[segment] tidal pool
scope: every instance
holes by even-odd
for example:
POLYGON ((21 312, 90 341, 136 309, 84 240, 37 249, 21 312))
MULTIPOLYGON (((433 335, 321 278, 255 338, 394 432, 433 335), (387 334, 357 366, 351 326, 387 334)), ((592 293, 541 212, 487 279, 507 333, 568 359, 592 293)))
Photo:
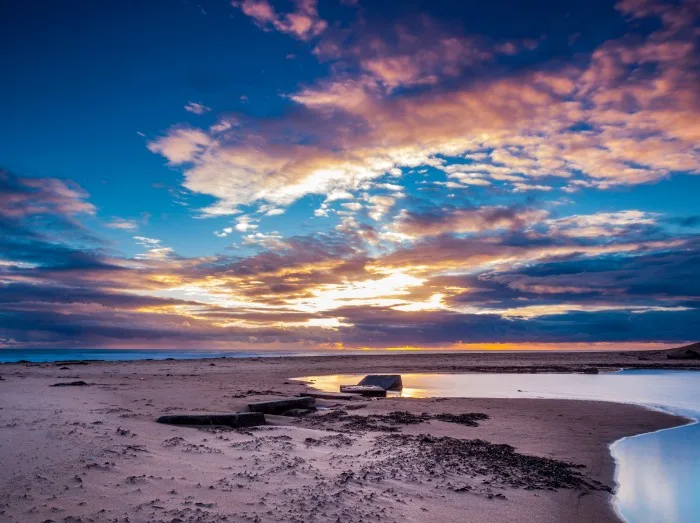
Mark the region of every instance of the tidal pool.
MULTIPOLYGON (((694 523, 700 521, 700 423, 700 372, 667 370, 624 370, 596 375, 563 374, 402 374, 404 389, 396 396, 407 397, 549 398, 596 400, 638 404, 686 416, 696 420, 694 424, 621 439, 610 447, 617 464, 616 475, 617 488, 614 503, 619 514, 629 523, 694 523)), ((340 384, 356 384, 365 374, 299 377, 319 390, 338 392, 340 384)))

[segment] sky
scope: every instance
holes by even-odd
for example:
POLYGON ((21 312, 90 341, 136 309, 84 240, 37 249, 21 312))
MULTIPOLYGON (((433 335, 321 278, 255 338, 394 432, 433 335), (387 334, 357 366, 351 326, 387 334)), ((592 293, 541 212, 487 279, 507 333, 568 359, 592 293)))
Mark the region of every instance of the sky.
POLYGON ((700 303, 700 1, 619 0, 453 2, 449 1, 273 0, 68 0, 0 3, 0 219, 0 348, 163 348, 317 350, 659 347, 697 341, 700 303))

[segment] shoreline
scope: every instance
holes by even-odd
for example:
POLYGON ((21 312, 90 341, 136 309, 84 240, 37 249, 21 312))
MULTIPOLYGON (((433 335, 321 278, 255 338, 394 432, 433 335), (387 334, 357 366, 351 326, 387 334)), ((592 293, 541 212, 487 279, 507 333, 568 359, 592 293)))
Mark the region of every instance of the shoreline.
MULTIPOLYGON (((219 433, 154 424, 155 416, 170 412, 217 412, 243 410, 248 402, 298 395, 307 385, 290 381, 290 376, 378 372, 399 368, 404 372, 465 372, 467 363, 475 373, 495 363, 492 355, 442 355, 413 356, 366 356, 136 361, 77 364, 15 364, 2 366, 0 406, 7 425, 0 427, 2 464, 7 473, 0 483, 0 511, 8 521, 61 520, 68 516, 102 521, 127 516, 133 521, 187 521, 196 514, 203 521, 219 521, 218 516, 238 514, 232 521, 258 518, 262 521, 291 520, 305 513, 311 521, 326 521, 324 512, 349 521, 365 519, 373 514, 412 521, 447 521, 468 511, 476 522, 488 517, 495 521, 618 521, 609 494, 596 489, 583 496, 575 489, 529 490, 495 482, 491 487, 472 481, 471 494, 458 493, 442 479, 439 488, 418 476, 405 482, 355 480, 338 491, 334 485, 341 472, 367 465, 372 470, 391 471, 392 448, 375 447, 382 433, 345 431, 338 425, 320 423, 320 413, 302 422, 274 416, 268 425, 246 435, 233 430, 219 433), (90 386, 47 388, 54 382, 82 379, 90 386), (371 461, 368 452, 382 452, 380 461, 371 461), (488 491, 505 495, 505 500, 488 498, 488 491), (318 499, 319 505, 308 506, 309 499, 318 499), (326 444, 324 437, 339 434, 326 444)), ((553 399, 401 399, 359 402, 361 409, 347 413, 381 417, 394 410, 410 412, 485 412, 490 418, 471 428, 437 421, 397 427, 400 437, 415 438, 426 432, 434 438, 476 439, 514 446, 516 453, 585 464, 584 477, 613 486, 616 464, 608 446, 624 437, 679 425, 681 418, 634 405, 606 402, 553 399)), ((521 369, 538 361, 508 354, 497 364, 521 369)), ((576 361, 568 354, 566 365, 588 365, 590 360, 576 361)), ((540 355, 540 365, 550 367, 551 354, 540 355)), ((319 401, 320 405, 336 408, 333 401, 319 401)), ((487 467, 487 478, 495 471, 487 467)))
MULTIPOLYGON (((235 355, 228 356, 224 354, 200 357, 178 357, 131 359, 118 360, 112 359, 62 359, 42 361, 23 360, 8 362, 0 361, 0 369, 11 365, 50 365, 125 364, 139 362, 151 362, 182 361, 200 363, 219 360, 244 361, 255 360, 292 361, 300 359, 317 363, 353 360, 361 364, 370 364, 372 360, 396 360, 399 367, 423 369, 423 365, 450 367, 447 371, 474 372, 531 373, 560 372, 578 373, 591 366, 606 371, 630 369, 700 370, 700 359, 670 359, 665 356, 668 351, 649 350, 645 351, 626 350, 622 351, 517 351, 451 351, 437 352, 427 351, 415 352, 351 353, 266 354, 238 352, 232 351, 235 355)), ((182 351, 183 354, 192 354, 198 351, 182 351)))

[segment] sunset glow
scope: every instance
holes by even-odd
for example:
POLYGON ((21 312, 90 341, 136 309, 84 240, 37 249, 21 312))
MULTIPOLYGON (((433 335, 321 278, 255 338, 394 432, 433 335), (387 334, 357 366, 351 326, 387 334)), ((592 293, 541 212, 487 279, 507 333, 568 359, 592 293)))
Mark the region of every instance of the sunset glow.
POLYGON ((322 350, 597 350, 601 348, 661 348, 695 339, 700 321, 700 219, 697 208, 700 185, 700 11, 697 1, 623 0, 592 6, 585 2, 535 7, 513 2, 504 6, 449 3, 385 6, 361 2, 243 0, 234 2, 85 3, 78 17, 57 3, 39 12, 21 1, 2 7, 0 38, 10 52, 0 58, 11 79, 2 83, 0 152, 0 348, 61 347, 163 347, 322 350), (107 18, 111 29, 97 32, 87 47, 77 37, 83 27, 103 27, 107 18))

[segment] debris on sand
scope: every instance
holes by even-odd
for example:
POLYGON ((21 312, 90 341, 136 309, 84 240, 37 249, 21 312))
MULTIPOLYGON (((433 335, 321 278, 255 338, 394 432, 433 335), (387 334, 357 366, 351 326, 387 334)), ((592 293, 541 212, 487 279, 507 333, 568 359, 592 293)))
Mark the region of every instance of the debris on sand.
POLYGON ((329 423, 343 423, 338 427, 333 427, 333 430, 356 433, 369 432, 396 432, 399 430, 398 426, 384 424, 384 416, 378 415, 361 416, 359 415, 351 415, 339 409, 328 414, 304 418, 299 421, 315 428, 320 424, 329 423))
POLYGON ((203 444, 193 444, 180 437, 174 437, 163 441, 162 446, 168 448, 179 447, 182 452, 196 454, 220 454, 224 452, 219 449, 207 446, 203 444))
POLYGON ((472 427, 477 427, 480 421, 489 419, 489 415, 482 413, 442 414, 431 415, 427 413, 415 414, 405 411, 393 411, 386 414, 372 414, 365 416, 349 414, 343 410, 335 410, 329 413, 308 418, 306 420, 315 424, 332 423, 343 423, 337 430, 355 432, 398 432, 401 425, 413 425, 435 420, 472 427))
POLYGON ((64 382, 56 383, 49 386, 53 387, 57 387, 74 386, 89 386, 87 385, 89 384, 84 381, 74 381, 70 382, 64 382))
POLYGON ((334 435, 324 436, 318 439, 309 437, 304 440, 304 444, 308 447, 315 446, 329 446, 337 448, 354 445, 354 440, 349 437, 342 434, 332 434, 334 435))
POLYGON ((458 424, 471 427, 476 427, 480 424, 477 422, 489 419, 488 415, 484 413, 472 413, 454 414, 445 413, 441 414, 433 415, 432 418, 439 421, 458 424))
POLYGON ((405 482, 422 483, 429 480, 436 488, 441 487, 464 491, 481 489, 490 494, 492 488, 557 489, 576 489, 585 491, 600 490, 611 492, 610 487, 588 477, 580 471, 584 466, 564 461, 518 453, 511 445, 495 444, 477 439, 470 440, 426 435, 406 435, 392 434, 379 436, 375 440, 375 450, 385 456, 378 461, 364 467, 358 471, 346 474, 345 481, 370 481, 399 480, 405 482), (453 481, 459 481, 461 486, 454 488, 453 481))

